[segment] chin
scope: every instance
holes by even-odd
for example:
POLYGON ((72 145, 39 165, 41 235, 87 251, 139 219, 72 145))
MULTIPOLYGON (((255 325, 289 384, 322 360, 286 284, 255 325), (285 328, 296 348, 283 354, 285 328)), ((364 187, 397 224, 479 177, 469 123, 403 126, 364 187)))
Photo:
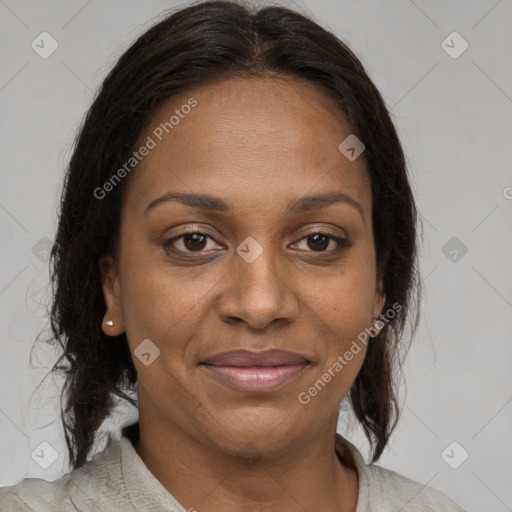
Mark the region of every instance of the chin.
POLYGON ((272 417, 265 417, 259 416, 253 412, 252 415, 239 418, 230 418, 229 422, 223 421, 218 426, 222 429, 215 432, 210 431, 208 437, 220 448, 225 452, 233 455, 251 457, 262 453, 269 455, 281 451, 295 438, 301 434, 296 422, 291 421, 289 416, 279 418, 274 411, 272 417))

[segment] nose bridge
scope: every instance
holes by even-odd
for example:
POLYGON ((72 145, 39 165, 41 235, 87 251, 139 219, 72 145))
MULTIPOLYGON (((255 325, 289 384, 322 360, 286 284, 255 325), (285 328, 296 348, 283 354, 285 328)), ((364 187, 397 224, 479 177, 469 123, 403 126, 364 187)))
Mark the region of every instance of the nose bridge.
POLYGON ((292 291, 276 264, 276 252, 271 249, 268 242, 259 243, 253 237, 247 237, 236 249, 236 253, 228 280, 230 285, 225 288, 220 302, 219 313, 225 320, 237 318, 243 320, 255 328, 262 328, 277 318, 293 318, 297 312, 297 305, 292 291))
POLYGON ((241 261, 235 262, 235 267, 239 276, 241 286, 246 288, 248 293, 258 292, 267 293, 275 293, 279 292, 281 280, 275 265, 275 255, 268 249, 264 251, 252 261, 248 261, 240 257, 241 261))
POLYGON ((283 284, 277 273, 275 258, 275 251, 272 250, 268 241, 257 242, 253 237, 247 237, 236 249, 238 260, 235 260, 235 265, 234 269, 237 275, 237 281, 246 297, 257 296, 261 295, 265 297, 265 301, 276 300, 281 288, 283 284))

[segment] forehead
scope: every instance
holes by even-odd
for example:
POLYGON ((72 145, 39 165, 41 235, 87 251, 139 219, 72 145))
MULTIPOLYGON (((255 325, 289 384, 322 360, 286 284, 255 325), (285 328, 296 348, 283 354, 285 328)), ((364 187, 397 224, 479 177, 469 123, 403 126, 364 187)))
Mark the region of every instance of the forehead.
POLYGON ((237 78, 189 89, 163 103, 148 123, 140 138, 136 149, 151 139, 153 147, 133 171, 124 201, 132 208, 143 209, 155 196, 165 193, 168 189, 216 194, 230 203, 266 200, 274 200, 284 192, 291 197, 301 195, 314 188, 316 192, 334 189, 350 192, 367 208, 371 200, 369 182, 363 156, 351 162, 338 149, 339 144, 353 132, 346 116, 325 91, 305 81, 288 78, 237 78))

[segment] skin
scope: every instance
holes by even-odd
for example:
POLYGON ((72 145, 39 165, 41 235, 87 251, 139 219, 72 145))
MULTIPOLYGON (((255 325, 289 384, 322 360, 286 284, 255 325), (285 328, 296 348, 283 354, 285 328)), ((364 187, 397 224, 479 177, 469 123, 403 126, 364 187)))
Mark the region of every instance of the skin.
POLYGON ((141 438, 134 448, 152 473, 186 510, 193 506, 199 512, 260 510, 265 512, 317 510, 355 512, 358 492, 358 472, 342 464, 334 449, 339 404, 352 386, 364 360, 365 346, 307 406, 298 402, 298 394, 309 389, 382 311, 385 300, 377 280, 371 217, 372 200, 370 183, 363 156, 350 162, 337 147, 353 130, 334 102, 319 88, 296 79, 268 77, 226 80, 190 90, 164 103, 139 139, 143 142, 158 124, 165 121, 192 96, 199 104, 155 146, 131 174, 122 205, 119 269, 108 259, 102 282, 107 309, 103 324, 104 333, 115 336, 125 331, 132 352, 147 338, 159 348, 161 354, 147 367, 136 357, 141 438), (232 389, 209 376, 197 363, 216 353, 241 348, 257 351, 275 347, 306 355, 311 362, 299 377, 277 390, 257 395, 232 389), (208 212, 173 201, 164 202, 144 214, 147 204, 168 191, 216 195, 230 205, 230 211, 208 212), (285 213, 288 202, 301 196, 342 191, 359 203, 362 211, 342 201, 303 212, 285 213), (235 248, 250 235, 264 250, 252 264, 239 257, 235 248), (193 230, 209 235, 198 250, 184 237, 165 248, 165 241, 193 230), (318 249, 311 236, 319 232, 348 239, 352 246, 336 252, 336 242, 328 237, 318 249))

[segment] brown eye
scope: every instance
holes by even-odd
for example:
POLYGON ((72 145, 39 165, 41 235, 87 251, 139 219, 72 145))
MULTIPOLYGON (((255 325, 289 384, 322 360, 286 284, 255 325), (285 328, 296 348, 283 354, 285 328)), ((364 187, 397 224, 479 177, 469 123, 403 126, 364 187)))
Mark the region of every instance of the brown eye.
POLYGON ((190 234, 183 235, 183 242, 186 248, 192 251, 205 249, 204 248, 206 244, 207 236, 200 233, 194 233, 190 234))
POLYGON ((308 247, 314 250, 322 250, 326 249, 329 245, 330 237, 322 234, 315 234, 307 237, 308 243, 308 247))
POLYGON ((198 253, 204 251, 208 244, 208 240, 212 240, 214 239, 205 233, 197 232, 188 232, 175 237, 167 241, 163 245, 164 249, 168 249, 177 252, 196 252, 198 253))
POLYGON ((348 240, 331 234, 318 232, 316 233, 311 233, 303 237, 299 242, 307 241, 305 251, 308 252, 338 252, 349 247, 353 246, 348 240), (329 250, 329 244, 333 242, 334 247, 329 250))

